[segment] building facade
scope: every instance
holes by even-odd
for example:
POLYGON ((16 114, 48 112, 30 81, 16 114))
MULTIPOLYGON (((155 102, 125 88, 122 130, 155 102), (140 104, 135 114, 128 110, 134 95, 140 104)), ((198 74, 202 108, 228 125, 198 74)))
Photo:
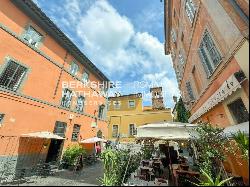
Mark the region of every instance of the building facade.
MULTIPOLYGON (((196 123, 200 121, 208 122, 221 127, 227 127, 249 121, 249 29, 249 0, 165 0, 165 54, 171 54, 175 71, 182 97, 187 109, 191 112, 190 123, 196 123)), ((240 170, 237 166, 235 167, 231 164, 232 172, 243 175, 245 181, 248 181, 248 173, 245 168, 240 170)))
POLYGON ((162 94, 161 88, 151 88, 152 98, 152 106, 143 106, 142 94, 138 93, 138 94, 123 95, 115 97, 109 97, 109 104, 107 116, 109 123, 109 139, 113 141, 118 140, 121 142, 133 142, 137 127, 144 125, 148 123, 153 123, 167 121, 173 121, 170 107, 169 109, 164 107, 162 94))
POLYGON ((102 86, 95 86, 82 83, 99 82, 108 81, 107 77, 99 70, 42 11, 30 0, 1 0, 0 3, 0 164, 0 171, 7 165, 15 169, 22 169, 24 164, 26 168, 33 165, 41 160, 46 161, 56 161, 66 147, 74 144, 78 144, 80 140, 97 136, 107 137, 108 133, 106 118, 106 113, 107 99, 104 94, 100 96, 103 90, 108 91, 102 86), (64 140, 57 140, 45 138, 27 138, 23 135, 36 132, 49 132, 62 137, 64 140))

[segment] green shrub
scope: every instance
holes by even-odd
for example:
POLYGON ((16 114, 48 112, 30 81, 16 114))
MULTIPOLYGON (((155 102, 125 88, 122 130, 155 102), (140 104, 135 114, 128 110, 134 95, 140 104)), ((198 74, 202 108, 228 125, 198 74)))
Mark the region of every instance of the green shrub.
POLYGON ((86 153, 85 148, 84 150, 81 146, 77 145, 73 145, 75 146, 68 147, 65 151, 63 155, 63 158, 62 159, 64 163, 71 166, 74 165, 77 160, 77 158, 81 155, 85 155, 86 153))
POLYGON ((249 139, 244 132, 238 131, 237 133, 233 134, 232 133, 233 138, 236 142, 238 144, 239 148, 240 149, 242 153, 242 157, 246 159, 247 161, 249 158, 249 139))

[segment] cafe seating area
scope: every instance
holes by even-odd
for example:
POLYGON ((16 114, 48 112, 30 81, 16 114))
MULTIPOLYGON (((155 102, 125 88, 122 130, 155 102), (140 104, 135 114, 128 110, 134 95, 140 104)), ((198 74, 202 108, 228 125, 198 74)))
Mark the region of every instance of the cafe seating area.
POLYGON ((151 159, 142 159, 139 167, 135 172, 131 174, 131 178, 128 181, 127 185, 132 186, 148 186, 146 185, 154 186, 181 186, 185 185, 192 186, 192 182, 197 184, 200 173, 194 170, 193 163, 188 160, 192 159, 190 155, 186 156, 187 150, 183 151, 178 151, 174 146, 170 146, 167 144, 162 144, 158 147, 154 147, 151 159))

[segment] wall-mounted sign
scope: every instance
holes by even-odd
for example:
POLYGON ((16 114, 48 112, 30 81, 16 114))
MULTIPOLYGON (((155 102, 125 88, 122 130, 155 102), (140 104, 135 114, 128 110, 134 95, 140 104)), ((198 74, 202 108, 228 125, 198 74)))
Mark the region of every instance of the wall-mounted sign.
POLYGON ((202 106, 190 117, 188 121, 190 123, 194 121, 207 112, 222 101, 230 95, 239 88, 241 88, 241 86, 239 82, 236 78, 235 75, 231 75, 220 87, 202 106))

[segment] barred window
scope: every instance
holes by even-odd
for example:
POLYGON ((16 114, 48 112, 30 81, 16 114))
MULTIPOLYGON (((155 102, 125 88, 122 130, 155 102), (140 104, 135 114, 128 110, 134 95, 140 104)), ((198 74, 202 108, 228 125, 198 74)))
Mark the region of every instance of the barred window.
POLYGON ((72 91, 68 89, 64 89, 62 96, 61 106, 63 107, 70 108, 71 103, 72 99, 72 91))
POLYGON ((56 121, 55 127, 54 130, 54 134, 59 135, 57 136, 65 137, 65 133, 67 125, 65 122, 56 121))
POLYGON ((134 124, 129 124, 129 135, 132 136, 136 135, 136 129, 134 124))
POLYGON ((27 68, 13 61, 9 61, 6 67, 0 76, 0 86, 4 87, 13 91, 16 91, 19 87, 27 71, 27 68))
POLYGON ((118 125, 113 125, 112 134, 113 139, 114 138, 118 137, 118 125))
POLYGON ((191 84, 192 83, 188 82, 186 84, 187 91, 189 96, 191 100, 194 100, 195 99, 194 96, 191 84))
POLYGON ((38 46, 38 45, 42 40, 42 35, 32 27, 30 25, 26 31, 25 30, 24 38, 27 42, 36 47, 38 46))
POLYGON ((196 10, 195 5, 192 0, 186 0, 185 7, 186 12, 189 19, 192 24, 195 16, 196 10))
POLYGON ((77 141, 79 137, 80 129, 80 125, 76 124, 74 124, 72 135, 72 136, 71 140, 73 141, 77 141))
POLYGON ((200 58, 205 70, 208 77, 212 75, 216 68, 220 63, 222 58, 213 41, 213 40, 207 30, 206 30, 202 39, 202 41, 199 48, 199 54, 200 58))
POLYGON ((120 101, 114 101, 114 109, 120 109, 121 103, 120 101))
POLYGON ((85 99, 83 96, 80 96, 77 98, 76 109, 78 112, 83 112, 84 107, 84 103, 85 99))
POLYGON ((79 69, 79 66, 74 62, 73 61, 70 67, 70 72, 72 75, 76 75, 79 69))

